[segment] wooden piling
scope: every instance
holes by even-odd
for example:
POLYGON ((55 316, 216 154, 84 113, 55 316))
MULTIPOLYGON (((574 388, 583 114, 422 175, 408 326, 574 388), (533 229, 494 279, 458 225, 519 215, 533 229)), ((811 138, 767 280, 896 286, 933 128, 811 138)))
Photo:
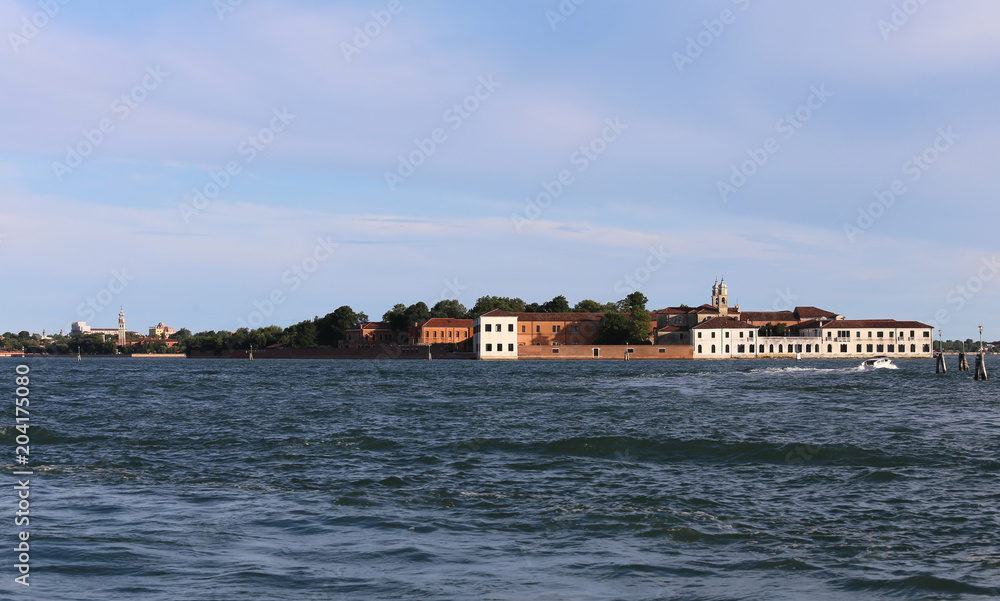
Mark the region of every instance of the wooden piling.
POLYGON ((944 353, 939 351, 937 358, 936 373, 942 373, 947 374, 947 369, 946 364, 944 358, 944 353))
POLYGON ((987 381, 987 376, 985 364, 984 352, 979 352, 976 357, 976 368, 974 380, 978 380, 987 381))
POLYGON ((968 371, 970 370, 965 351, 959 354, 959 371, 968 371))

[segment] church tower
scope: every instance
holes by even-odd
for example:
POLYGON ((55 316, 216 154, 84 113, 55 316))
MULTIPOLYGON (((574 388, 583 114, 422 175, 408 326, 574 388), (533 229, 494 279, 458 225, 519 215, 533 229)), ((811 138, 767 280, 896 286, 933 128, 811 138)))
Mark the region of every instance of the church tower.
POLYGON ((728 289, 723 277, 720 283, 717 279, 712 290, 712 306, 718 310, 720 315, 728 315, 729 310, 728 297, 728 289))
POLYGON ((120 310, 118 324, 118 346, 125 346, 126 342, 126 336, 125 317, 123 307, 120 310))

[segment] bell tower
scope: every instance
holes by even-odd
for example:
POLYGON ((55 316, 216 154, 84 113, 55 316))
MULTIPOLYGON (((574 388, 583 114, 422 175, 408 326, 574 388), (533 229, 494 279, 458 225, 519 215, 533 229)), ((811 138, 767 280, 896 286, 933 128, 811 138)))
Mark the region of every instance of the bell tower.
POLYGON ((126 336, 125 317, 123 307, 120 310, 118 322, 118 346, 125 346, 126 342, 126 336))
POLYGON ((728 295, 728 288, 723 277, 721 281, 717 280, 712 289, 712 306, 718 310, 720 315, 728 315, 729 310, 728 295))

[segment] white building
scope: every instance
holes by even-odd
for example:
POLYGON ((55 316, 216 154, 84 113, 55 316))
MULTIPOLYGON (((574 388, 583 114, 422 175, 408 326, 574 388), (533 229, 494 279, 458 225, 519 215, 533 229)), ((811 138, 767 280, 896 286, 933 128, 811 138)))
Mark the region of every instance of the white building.
POLYGON ((750 358, 756 357, 757 327, 728 317, 716 317, 699 323, 691 328, 691 338, 695 359, 750 358))
POLYGON ((802 327, 800 331, 800 335, 814 337, 821 342, 821 352, 824 357, 852 357, 879 355, 902 358, 911 357, 930 357, 933 351, 933 327, 916 321, 899 321, 888 319, 876 320, 838 320, 802 327))
POLYGON ((473 319, 473 347, 476 359, 490 360, 505 359, 518 359, 517 323, 518 319, 516 314, 496 309, 473 319))

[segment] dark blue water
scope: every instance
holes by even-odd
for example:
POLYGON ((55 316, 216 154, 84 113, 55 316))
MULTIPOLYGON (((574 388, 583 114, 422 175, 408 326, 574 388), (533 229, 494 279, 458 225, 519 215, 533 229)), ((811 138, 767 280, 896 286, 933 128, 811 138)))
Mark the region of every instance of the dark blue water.
POLYGON ((0 361, 0 385, 4 390, 2 522, 2 598, 42 600, 305 599, 1000 599, 1000 402, 996 381, 975 383, 967 373, 936 377, 932 360, 898 361, 900 370, 857 371, 854 362, 446 362, 151 360, 32 360, 32 521, 30 589, 13 583, 15 572, 13 382, 16 359, 0 361))

